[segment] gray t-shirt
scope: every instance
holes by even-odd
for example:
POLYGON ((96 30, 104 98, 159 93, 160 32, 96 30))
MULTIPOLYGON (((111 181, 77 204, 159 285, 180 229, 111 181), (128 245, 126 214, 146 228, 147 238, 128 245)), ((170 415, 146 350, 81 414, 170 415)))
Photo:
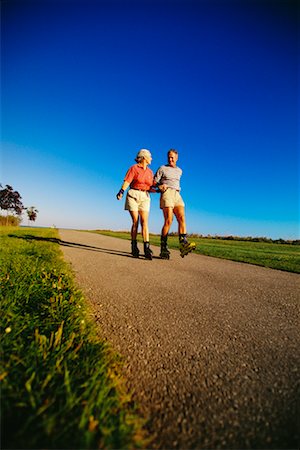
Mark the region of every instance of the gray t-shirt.
POLYGON ((172 167, 168 165, 162 165, 157 171, 154 177, 154 182, 158 184, 165 184, 169 187, 177 190, 180 191, 180 179, 182 175, 182 169, 176 166, 177 167, 172 167))

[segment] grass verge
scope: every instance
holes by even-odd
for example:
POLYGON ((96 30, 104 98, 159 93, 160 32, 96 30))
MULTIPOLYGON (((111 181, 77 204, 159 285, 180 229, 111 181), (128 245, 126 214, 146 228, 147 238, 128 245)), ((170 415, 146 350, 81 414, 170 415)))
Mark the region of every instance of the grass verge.
MULTIPOLYGON (((191 237, 190 240, 195 242, 197 247, 195 253, 236 261, 248 263, 291 272, 300 273, 300 245, 263 242, 244 241, 207 238, 203 238, 191 237)), ((116 232, 108 230, 96 230, 92 232, 130 240, 130 232, 116 232)), ((178 236, 169 236, 168 241, 168 248, 179 249, 178 236)), ((151 234, 150 237, 150 244, 160 246, 160 236, 151 234)), ((141 237, 137 238, 141 243, 141 237)))
POLYGON ((75 287, 71 271, 63 260, 57 242, 57 230, 30 228, 31 239, 26 238, 29 229, 0 227, 0 277, 2 313, 1 318, 2 337, 1 344, 1 369, 0 374, 2 399, 1 410, 2 449, 19 448, 25 449, 42 448, 68 449, 109 448, 141 448, 144 444, 142 422, 128 393, 121 375, 121 360, 97 335, 94 324, 88 320, 88 313, 82 293, 75 287))

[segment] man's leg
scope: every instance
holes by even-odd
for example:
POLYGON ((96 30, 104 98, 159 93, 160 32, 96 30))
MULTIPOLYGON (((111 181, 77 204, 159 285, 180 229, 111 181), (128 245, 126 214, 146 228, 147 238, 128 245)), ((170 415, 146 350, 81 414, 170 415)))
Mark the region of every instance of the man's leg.
POLYGON ((173 208, 171 207, 164 207, 163 210, 164 219, 164 223, 161 234, 161 249, 160 254, 161 258, 165 259, 169 259, 170 255, 170 253, 167 246, 168 233, 172 223, 173 219, 173 208))
POLYGON ((167 236, 173 220, 173 208, 169 207, 165 207, 164 209, 163 207, 164 223, 163 227, 161 233, 161 234, 163 237, 167 236))
POLYGON ((182 244, 188 244, 187 237, 186 228, 185 211, 184 206, 178 206, 174 208, 174 213, 178 222, 178 229, 179 243, 182 244))
POLYGON ((174 213, 178 222, 178 232, 179 236, 185 236, 186 239, 186 228, 185 211, 184 206, 176 206, 178 207, 174 207, 174 213))
POLYGON ((184 206, 178 206, 174 208, 174 213, 178 222, 179 245, 179 247, 182 258, 193 250, 195 250, 196 247, 194 242, 190 243, 189 243, 187 239, 186 226, 185 213, 184 206))

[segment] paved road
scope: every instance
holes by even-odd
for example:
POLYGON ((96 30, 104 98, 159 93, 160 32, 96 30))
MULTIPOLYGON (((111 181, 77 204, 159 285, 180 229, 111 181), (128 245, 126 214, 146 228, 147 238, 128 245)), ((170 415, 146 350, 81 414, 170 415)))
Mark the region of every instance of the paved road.
MULTIPOLYGON (((128 383, 144 415, 149 418, 148 429, 153 438, 151 448, 170 449, 274 449, 299 448, 299 363, 300 359, 299 318, 299 275, 194 254, 182 259, 177 251, 171 251, 171 261, 156 259, 151 261, 132 258, 129 253, 130 242, 90 233, 60 230, 65 258, 72 263, 78 282, 91 302, 96 320, 104 335, 126 358, 128 383)), ((154 246, 154 252, 158 257, 159 249, 154 246)))

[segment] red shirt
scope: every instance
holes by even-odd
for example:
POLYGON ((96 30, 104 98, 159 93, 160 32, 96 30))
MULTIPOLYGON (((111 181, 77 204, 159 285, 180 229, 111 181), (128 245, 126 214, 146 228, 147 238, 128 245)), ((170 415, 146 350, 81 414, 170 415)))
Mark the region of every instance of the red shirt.
POLYGON ((132 166, 131 166, 127 172, 124 181, 126 181, 130 184, 130 188, 135 189, 146 190, 148 191, 153 184, 153 180, 154 176, 152 170, 147 167, 144 169, 137 164, 136 164, 132 166))

